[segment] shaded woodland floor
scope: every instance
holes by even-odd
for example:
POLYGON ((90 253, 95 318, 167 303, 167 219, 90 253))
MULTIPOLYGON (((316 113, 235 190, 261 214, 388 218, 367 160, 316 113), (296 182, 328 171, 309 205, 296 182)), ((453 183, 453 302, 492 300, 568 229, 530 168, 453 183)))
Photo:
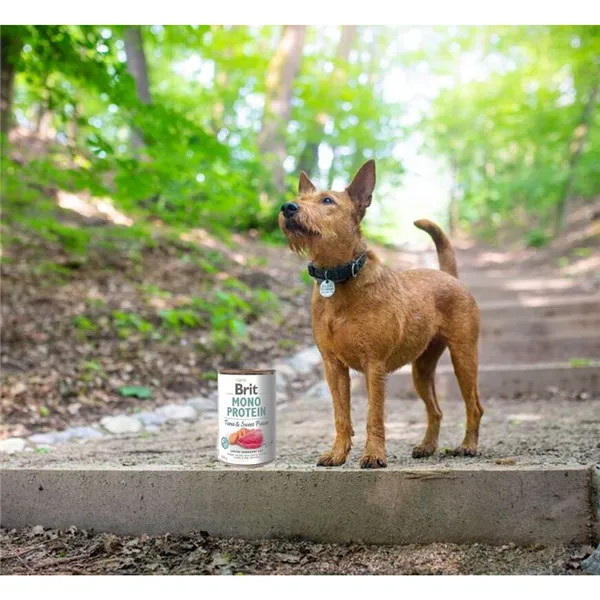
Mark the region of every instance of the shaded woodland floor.
POLYGON ((266 540, 252 541, 216 538, 204 532, 195 532, 188 535, 141 536, 137 537, 98 533, 71 528, 67 531, 45 530, 38 526, 19 531, 0 530, 3 574, 73 574, 90 575, 113 574, 245 575, 258 574, 300 575, 319 574, 457 575, 466 574, 529 574, 563 575, 582 574, 581 561, 593 551, 590 546, 555 546, 538 544, 523 548, 511 544, 502 546, 442 544, 395 546, 380 546, 360 544, 327 544, 296 540, 266 540))
MULTIPOLYGON (((225 242, 199 229, 176 235, 153 227, 144 235, 130 233, 126 227, 77 219, 86 241, 85 253, 65 252, 64 240, 50 240, 29 229, 3 225, 2 291, 2 437, 20 436, 50 428, 59 429, 117 411, 145 409, 173 399, 207 394, 216 387, 216 371, 221 367, 246 367, 268 362, 311 342, 309 315, 306 307, 311 285, 300 277, 305 264, 286 249, 262 243, 251 236, 233 235, 225 242)), ((60 218, 72 220, 78 214, 60 210, 60 218)))

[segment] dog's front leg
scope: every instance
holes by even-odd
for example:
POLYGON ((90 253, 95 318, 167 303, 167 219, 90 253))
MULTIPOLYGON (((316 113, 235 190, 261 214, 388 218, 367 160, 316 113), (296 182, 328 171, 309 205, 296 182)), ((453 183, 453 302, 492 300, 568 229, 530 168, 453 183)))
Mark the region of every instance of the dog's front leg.
POLYGON ((332 396, 334 411, 336 434, 332 450, 321 455, 317 461, 317 466, 336 466, 344 464, 351 447, 351 438, 353 431, 351 422, 350 393, 350 382, 349 369, 342 363, 334 357, 324 357, 324 364, 326 379, 332 396))
POLYGON ((368 399, 367 432, 366 445, 360 461, 361 468, 381 468, 387 466, 385 443, 384 405, 385 395, 385 367, 377 363, 370 363, 365 370, 365 374, 367 383, 368 399))

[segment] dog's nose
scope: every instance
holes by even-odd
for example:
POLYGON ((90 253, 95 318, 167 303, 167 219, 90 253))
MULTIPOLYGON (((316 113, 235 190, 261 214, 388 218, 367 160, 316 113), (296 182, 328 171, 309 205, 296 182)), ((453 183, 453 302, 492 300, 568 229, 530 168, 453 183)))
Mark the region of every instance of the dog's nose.
POLYGON ((283 204, 281 208, 281 211, 286 218, 290 218, 295 215, 295 213, 299 210, 299 206, 296 203, 292 202, 288 202, 284 204, 283 204))

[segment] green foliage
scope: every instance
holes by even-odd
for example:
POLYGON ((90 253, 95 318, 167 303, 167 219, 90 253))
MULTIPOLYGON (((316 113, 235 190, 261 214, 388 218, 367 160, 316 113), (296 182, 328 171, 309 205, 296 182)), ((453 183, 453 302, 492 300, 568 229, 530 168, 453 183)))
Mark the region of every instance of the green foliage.
POLYGON ((539 229, 535 229, 527 233, 526 243, 528 247, 537 248, 541 248, 545 246, 549 241, 549 237, 547 233, 539 229))
POLYGON ((154 328, 151 322, 143 319, 139 314, 120 311, 112 311, 112 316, 113 322, 117 330, 119 337, 125 339, 135 332, 148 335, 154 332, 154 328))
MULTIPOLYGON (((431 50, 434 69, 449 82, 435 100, 432 112, 421 124, 428 137, 426 145, 434 154, 445 156, 456 183, 462 223, 480 226, 486 223, 493 231, 501 224, 545 227, 552 221, 557 205, 566 197, 568 181, 575 181, 570 194, 589 199, 600 192, 600 134, 598 126, 600 102, 595 102, 588 114, 588 106, 600 82, 600 26, 493 26, 459 28, 453 33, 442 37, 440 44, 431 50), (585 132, 587 136, 580 157, 576 156, 577 142, 585 132), (479 68, 477 76, 458 65, 468 63, 479 68)), ((533 244, 543 244, 542 237, 537 234, 533 244)))
POLYGON ((569 360, 569 365, 574 368, 578 368, 592 366, 594 362, 590 359, 580 358, 573 358, 569 360))
POLYGON ((84 315, 79 315, 73 318, 73 323, 75 327, 79 330, 84 333, 93 332, 97 330, 98 326, 89 318, 84 315))
POLYGON ((142 399, 152 398, 152 389, 142 386, 123 386, 118 389, 119 394, 124 397, 136 397, 142 399))
POLYGON ((296 347, 297 345, 297 341, 292 339, 280 339, 278 342, 278 346, 282 349, 286 350, 290 350, 296 347))
POLYGON ((198 314, 194 310, 182 308, 184 309, 176 309, 162 310, 159 314, 163 322, 163 325, 176 331, 180 331, 182 327, 191 328, 199 326, 202 322, 202 321, 198 314))
POLYGON ((210 371, 203 373, 200 375, 200 379, 206 381, 217 381, 218 379, 218 373, 215 371, 210 371))
POLYGON ((590 248, 584 247, 580 247, 582 248, 575 248, 574 253, 575 256, 579 258, 584 258, 588 257, 592 255, 592 251, 590 248))
POLYGON ((299 275, 300 279, 304 284, 308 285, 313 283, 314 281, 306 269, 303 269, 300 273, 299 275))
MULTIPOLYGON (((124 236, 138 237, 146 249, 153 243, 137 225, 148 217, 182 228, 203 227, 220 236, 235 230, 257 228, 264 239, 278 244, 284 242, 275 217, 282 198, 294 196, 297 172, 304 167, 322 188, 348 180, 366 158, 378 159, 378 179, 391 187, 400 183, 403 171, 396 148, 411 132, 423 137, 424 149, 445 160, 455 179, 461 222, 493 235, 501 224, 547 229, 550 217, 567 192, 586 199, 600 193, 600 101, 585 113, 599 82, 600 26, 513 26, 422 28, 417 50, 404 50, 398 42, 407 32, 397 27, 359 26, 343 59, 340 54, 341 27, 308 27, 298 74, 292 85, 289 121, 281 124, 286 139, 286 191, 275 198, 265 184, 272 176, 259 149, 268 68, 281 35, 281 26, 141 26, 148 71, 150 103, 140 102, 129 70, 124 40, 127 26, 46 25, 4 27, 3 34, 17 70, 12 116, 24 128, 46 134, 44 152, 34 152, 18 162, 2 156, 2 192, 13 214, 73 255, 84 255, 90 244, 116 245, 120 241, 36 215, 40 190, 88 191, 95 197, 107 197, 137 222, 124 236), (433 105, 418 115, 396 101, 387 84, 414 68, 436 79, 433 105), (582 154, 575 159, 576 141, 585 138, 582 154), (133 144, 134 131, 143 139, 141 148, 133 144), (331 163, 323 168, 320 154, 329 155, 331 163)), ((209 275, 220 267, 209 259, 199 259, 209 275)), ((136 260, 138 250, 132 244, 131 259, 136 260)))
POLYGON ((235 294, 222 291, 217 291, 215 295, 215 301, 209 308, 210 315, 211 333, 215 346, 219 349, 223 349, 233 345, 237 339, 244 339, 246 335, 247 329, 246 323, 239 317, 243 317, 251 312, 251 307, 247 302, 235 294))
POLYGON ((149 283, 145 283, 140 286, 142 293, 147 296, 158 298, 171 298, 171 293, 167 291, 162 289, 158 286, 154 284, 149 283))
POLYGON ((82 372, 81 376, 81 380, 85 381, 89 381, 96 376, 104 374, 104 370, 102 365, 99 361, 95 360, 90 360, 88 361, 82 361, 79 366, 80 371, 82 372))
POLYGON ((49 240, 59 243, 67 253, 78 254, 85 254, 89 240, 89 233, 84 230, 72 227, 62 225, 58 223, 49 223, 43 221, 40 225, 40 230, 43 231, 49 240))
POLYGON ((254 290, 251 300, 251 304, 256 313, 268 313, 277 311, 280 306, 279 298, 272 291, 267 289, 258 288, 254 290))
POLYGON ((43 261, 34 267, 34 272, 38 275, 45 277, 55 275, 59 281, 63 281, 69 278, 73 275, 73 270, 66 266, 58 264, 52 261, 43 261))
MULTIPOLYGON (((73 191, 89 190, 94 196, 108 196, 127 214, 157 217, 166 224, 189 227, 198 226, 224 231, 258 228, 263 233, 277 230, 276 214, 282 198, 266 197, 264 183, 272 177, 258 149, 266 84, 265 74, 281 33, 281 26, 141 26, 150 84, 148 104, 139 101, 134 80, 128 69, 124 26, 52 25, 5 28, 18 54, 13 112, 27 128, 51 130, 55 143, 48 145, 48 152, 8 169, 4 192, 19 186, 31 194, 31 184, 73 191), (132 143, 132 132, 139 132, 144 147, 137 149, 132 143)), ((359 27, 347 62, 336 58, 341 28, 309 27, 300 71, 293 89, 292 112, 288 126, 287 153, 296 160, 286 195, 294 194, 300 157, 316 145, 331 149, 335 158, 321 183, 341 177, 347 179, 363 159, 378 155, 381 173, 388 169, 393 178, 402 171, 390 157, 395 140, 401 135, 399 106, 385 101, 381 84, 386 69, 400 62, 391 45, 397 34, 392 28, 359 27), (332 68, 338 84, 332 85, 332 68)), ((86 245, 85 235, 61 228, 48 232, 75 252, 82 252, 86 245)))

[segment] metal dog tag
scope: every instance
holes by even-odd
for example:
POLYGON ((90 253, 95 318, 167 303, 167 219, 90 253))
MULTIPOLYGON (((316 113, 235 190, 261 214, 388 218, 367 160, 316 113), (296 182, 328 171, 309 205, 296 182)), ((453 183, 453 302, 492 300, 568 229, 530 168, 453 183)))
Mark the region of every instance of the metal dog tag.
POLYGON ((328 280, 324 280, 320 285, 319 289, 321 297, 330 297, 334 294, 335 290, 335 282, 328 280))

